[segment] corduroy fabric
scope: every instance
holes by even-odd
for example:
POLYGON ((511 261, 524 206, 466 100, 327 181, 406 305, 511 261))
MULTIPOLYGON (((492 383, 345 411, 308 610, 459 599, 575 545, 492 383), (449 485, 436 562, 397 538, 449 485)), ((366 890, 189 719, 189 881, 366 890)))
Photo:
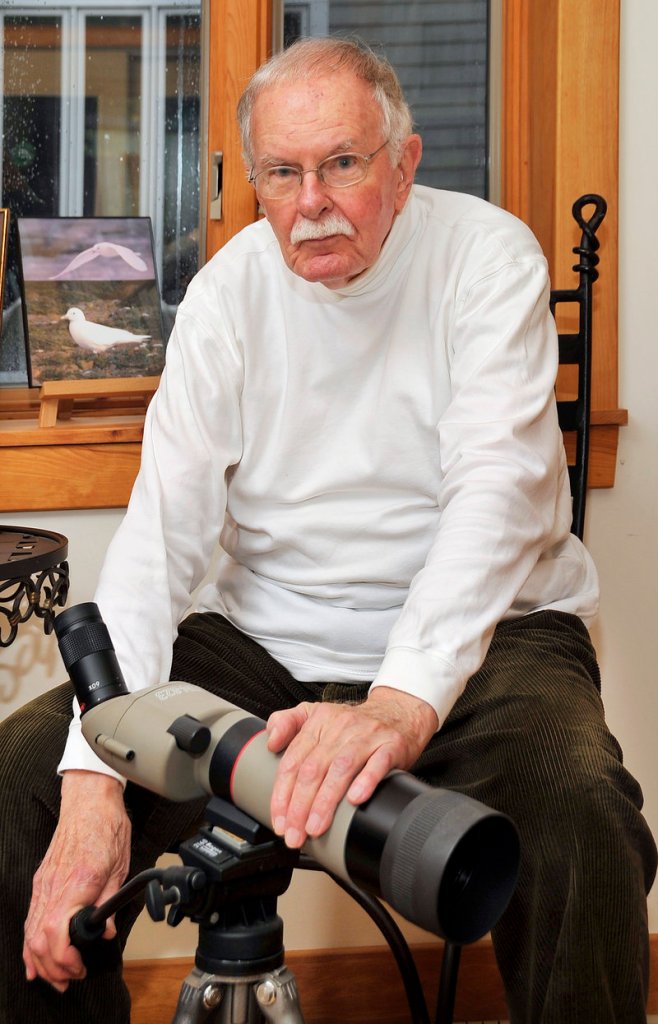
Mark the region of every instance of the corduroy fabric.
MULTIPOLYGON (((605 725, 595 656, 583 624, 573 616, 544 612, 499 625, 486 660, 413 770, 435 785, 458 789, 512 816, 523 839, 521 878, 508 910, 494 932, 494 944, 509 998, 511 1024, 638 1024, 645 1020, 648 963, 648 944, 645 894, 655 876, 656 848, 641 813, 641 789, 623 767, 620 749, 605 725)), ((32 876, 50 841, 59 805, 59 782, 55 773, 70 718, 71 687, 67 683, 27 705, 0 725, 2 893, 5 926, 0 931, 0 1024, 90 1024, 125 1024, 129 1019, 129 998, 120 974, 121 950, 140 907, 137 902, 116 916, 120 941, 102 946, 108 955, 92 967, 88 981, 73 984, 63 997, 42 983, 25 983, 21 956, 23 923, 29 901, 32 876)), ((307 700, 363 700, 368 687, 298 682, 258 646, 217 615, 192 615, 181 626, 174 650, 172 678, 194 682, 265 719, 272 710, 307 700)), ((203 813, 204 801, 177 806, 129 784, 125 798, 134 825, 131 875, 151 865, 180 835, 189 834, 203 813)))

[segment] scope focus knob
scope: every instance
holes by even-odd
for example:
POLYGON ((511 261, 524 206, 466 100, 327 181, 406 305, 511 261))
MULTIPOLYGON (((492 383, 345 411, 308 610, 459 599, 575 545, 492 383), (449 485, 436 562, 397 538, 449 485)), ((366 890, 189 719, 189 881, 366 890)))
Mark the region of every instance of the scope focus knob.
POLYGON ((183 715, 174 720, 167 731, 174 736, 178 748, 194 756, 199 756, 207 751, 211 738, 211 734, 209 728, 190 715, 183 715))

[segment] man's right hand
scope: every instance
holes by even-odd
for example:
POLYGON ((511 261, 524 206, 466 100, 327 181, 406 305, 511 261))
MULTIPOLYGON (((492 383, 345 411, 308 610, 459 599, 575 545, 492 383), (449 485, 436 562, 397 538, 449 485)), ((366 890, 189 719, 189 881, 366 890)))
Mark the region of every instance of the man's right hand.
MULTIPOLYGON (((45 857, 34 877, 32 898, 26 922, 23 955, 28 981, 40 977, 63 993, 71 981, 82 979, 86 972, 79 952, 69 942, 69 924, 71 917, 84 906, 101 903, 115 893, 124 881, 129 868, 131 826, 125 809, 122 785, 112 777, 88 771, 66 771, 62 779, 62 795, 59 822, 45 857)), ((113 921, 109 921, 103 938, 112 938, 116 932, 113 921)))

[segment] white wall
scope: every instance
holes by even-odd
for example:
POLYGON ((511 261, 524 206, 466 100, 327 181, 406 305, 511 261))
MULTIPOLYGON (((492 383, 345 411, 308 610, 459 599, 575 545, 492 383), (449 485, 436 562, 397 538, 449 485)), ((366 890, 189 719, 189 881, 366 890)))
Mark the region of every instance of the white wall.
MULTIPOLYGON (((23 513, 0 513, 0 518, 5 525, 41 528, 61 533, 69 539, 69 558, 71 586, 67 606, 92 599, 104 552, 123 515, 123 510, 82 511, 23 513)), ((54 636, 45 637, 40 620, 33 618, 19 628, 17 639, 11 647, 0 651, 0 717, 4 717, 49 686, 61 682, 66 678, 54 636)))
MULTIPOLYGON (((591 492, 585 536, 598 565, 602 586, 601 614, 594 633, 601 661, 608 719, 624 748, 626 763, 644 786, 646 816, 658 837, 658 469, 658 363, 656 226, 658 222, 658 63, 655 56, 655 42, 658 37, 658 4, 653 0, 622 0, 620 139, 620 313, 619 317, 620 405, 629 409, 629 425, 621 429, 616 482, 613 490, 591 492)), ((658 931, 658 884, 649 898, 651 931, 658 931)))
MULTIPOLYGON (((598 565, 602 584, 602 611, 594 632, 604 678, 604 694, 610 725, 622 743, 628 765, 641 781, 645 792, 647 819, 658 836, 658 685, 658 475, 655 462, 658 451, 658 335, 656 328, 656 226, 658 222, 658 113, 658 65, 654 52, 658 31, 658 4, 653 0, 624 0, 622 7, 620 231, 620 404, 630 410, 630 424, 621 430, 616 486, 610 491, 594 491, 590 495, 586 536, 598 565)), ((363 915, 325 878, 300 874, 280 904, 289 949, 375 943, 379 936, 363 915)), ((91 599, 103 552, 121 517, 118 511, 7 515, 4 521, 56 530, 69 536, 72 579, 71 604, 91 599)), ((0 655, 0 716, 10 711, 46 687, 63 678, 55 640, 44 637, 37 622, 23 627, 15 645, 0 655)), ((128 948, 130 956, 181 955, 193 952, 196 931, 188 926, 175 930, 141 920, 128 948)), ((650 927, 658 932, 658 887, 650 898, 650 927)), ((422 936, 409 927, 408 935, 422 936)))

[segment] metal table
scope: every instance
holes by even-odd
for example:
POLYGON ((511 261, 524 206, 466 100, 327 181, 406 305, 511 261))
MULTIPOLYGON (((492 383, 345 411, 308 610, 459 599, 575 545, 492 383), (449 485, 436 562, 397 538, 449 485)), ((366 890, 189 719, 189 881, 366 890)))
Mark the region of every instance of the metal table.
POLYGON ((53 628, 56 607, 62 607, 66 602, 69 587, 68 540, 63 535, 49 531, 29 528, 23 529, 13 526, 0 526, 0 647, 8 647, 15 639, 20 625, 34 615, 43 620, 45 634, 49 634, 53 628))

